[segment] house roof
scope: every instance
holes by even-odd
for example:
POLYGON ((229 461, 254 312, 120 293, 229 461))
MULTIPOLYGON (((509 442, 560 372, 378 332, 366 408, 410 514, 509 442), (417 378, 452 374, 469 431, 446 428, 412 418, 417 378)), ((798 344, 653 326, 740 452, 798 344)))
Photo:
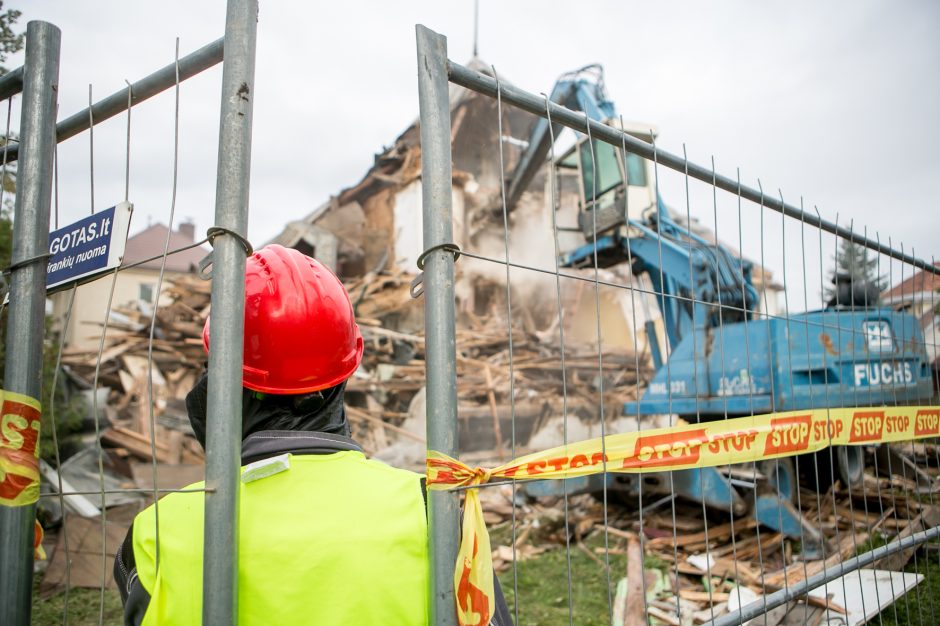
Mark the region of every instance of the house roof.
MULTIPOLYGON (((160 223, 154 223, 139 233, 128 238, 125 250, 125 265, 134 263, 162 255, 165 249, 168 227, 160 223)), ((211 250, 203 245, 168 255, 166 262, 166 270, 180 272, 194 272, 199 263, 211 250)), ((170 251, 194 244, 194 230, 191 224, 182 224, 179 230, 170 232, 169 247, 170 251)), ((157 259, 141 264, 140 268, 160 270, 161 265, 161 259, 157 259)))
MULTIPOLYGON (((912 297, 916 294, 940 290, 940 275, 921 270, 911 276, 897 285, 882 293, 882 299, 887 302, 903 300, 912 297)), ((940 262, 935 262, 936 267, 940 267, 940 262)), ((940 302, 940 296, 937 296, 938 302, 940 302)))

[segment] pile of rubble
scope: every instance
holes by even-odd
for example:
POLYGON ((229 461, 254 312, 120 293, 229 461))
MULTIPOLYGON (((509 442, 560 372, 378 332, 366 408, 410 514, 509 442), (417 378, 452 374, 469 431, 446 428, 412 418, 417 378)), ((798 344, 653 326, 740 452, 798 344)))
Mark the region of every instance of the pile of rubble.
MULTIPOLYGON (((635 399, 645 376, 650 372, 647 358, 625 351, 606 350, 603 355, 570 341, 562 354, 556 325, 532 322, 538 314, 522 300, 515 302, 511 352, 502 291, 494 284, 488 304, 460 312, 457 336, 459 422, 461 451, 505 457, 515 430, 517 448, 566 412, 588 424, 598 421, 602 396, 608 416, 619 415, 624 401, 635 399)), ((200 463, 204 453, 191 436, 183 400, 206 365, 201 335, 209 310, 210 284, 194 277, 174 278, 155 313, 138 305, 114 308, 102 350, 67 349, 62 360, 72 378, 90 387, 97 376, 98 388, 110 390, 102 408, 108 425, 101 442, 119 455, 149 462, 155 449, 158 463, 200 463), (155 447, 151 448, 151 392, 155 447)), ((423 408, 414 402, 425 383, 422 300, 410 296, 411 273, 378 271, 346 283, 365 342, 364 361, 347 386, 347 402, 355 436, 370 453, 379 453, 401 439, 417 444, 424 441, 423 408)), ((402 459, 402 464, 414 467, 423 463, 423 450, 402 459)), ((482 291, 487 279, 476 276, 477 291, 482 291)))
POLYGON ((102 434, 102 443, 119 456, 150 460, 155 449, 157 461, 170 464, 199 464, 205 455, 192 435, 185 409, 185 397, 202 371, 206 360, 201 337, 202 329, 209 312, 210 284, 194 277, 180 277, 164 290, 164 298, 156 312, 145 310, 143 305, 115 307, 110 318, 105 342, 99 354, 98 349, 66 349, 61 360, 72 379, 87 387, 93 386, 97 370, 98 389, 109 390, 99 411, 105 415, 107 427, 102 434), (151 446, 151 406, 147 400, 153 398, 152 410, 155 426, 153 450, 151 446), (153 322, 153 342, 149 341, 153 322))
MULTIPOLYGON (((646 610, 653 623, 676 625, 703 624, 777 591, 790 587, 871 548, 940 524, 940 496, 924 491, 925 484, 935 484, 939 473, 935 445, 918 445, 918 482, 909 475, 877 476, 866 473, 863 483, 848 490, 837 482, 823 495, 803 488, 800 499, 803 515, 822 530, 827 543, 824 559, 806 560, 800 556, 800 542, 757 525, 753 517, 703 516, 701 503, 647 495, 643 499, 610 492, 608 498, 619 503, 605 511, 600 496, 584 495, 570 496, 566 507, 561 497, 525 499, 517 486, 515 516, 512 505, 514 493, 509 484, 481 489, 481 499, 492 542, 494 564, 505 588, 511 590, 513 577, 553 565, 566 569, 569 562, 576 586, 594 580, 590 593, 602 595, 609 568, 615 624, 647 623, 646 610), (571 550, 571 558, 546 559, 546 552, 571 550), (919 500, 911 496, 915 491, 924 494, 919 500)), ((923 575, 910 571, 914 561, 937 556, 935 550, 917 552, 912 549, 886 556, 868 567, 817 587, 801 601, 791 601, 752 622, 758 624, 824 623, 827 618, 850 624, 862 623, 908 592, 919 597, 923 575)), ((544 575, 538 590, 544 597, 556 598, 558 623, 567 620, 567 572, 544 575)), ((576 589, 573 598, 575 615, 588 619, 586 602, 576 589)), ((520 617, 534 599, 520 597, 520 617)), ((899 452, 911 453, 908 443, 899 452)))
MULTIPOLYGON (((511 350, 503 289, 481 277, 474 277, 476 293, 491 291, 495 296, 472 309, 459 306, 456 337, 459 450, 483 458, 505 458, 515 431, 517 450, 537 443, 532 439, 566 414, 588 425, 599 424, 601 396, 609 415, 620 415, 624 401, 635 399, 650 370, 648 359, 624 350, 607 350, 600 355, 589 347, 567 340, 563 355, 556 325, 533 322, 533 316, 543 314, 523 299, 514 302, 511 350)), ((405 456, 382 455, 389 443, 402 437, 413 443, 423 443, 424 419, 423 390, 425 375, 422 301, 410 296, 411 274, 401 272, 380 272, 346 284, 366 343, 364 362, 347 386, 347 403, 357 439, 370 451, 400 466, 422 466, 425 451, 415 444, 405 456)))

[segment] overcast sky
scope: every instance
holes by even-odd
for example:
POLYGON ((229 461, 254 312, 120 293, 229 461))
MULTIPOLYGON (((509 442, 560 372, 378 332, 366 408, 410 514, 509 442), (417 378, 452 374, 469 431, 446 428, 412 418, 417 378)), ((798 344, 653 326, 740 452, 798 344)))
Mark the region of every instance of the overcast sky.
MULTIPOLYGON (((775 193, 780 188, 788 202, 817 205, 825 218, 848 222, 927 258, 940 252, 940 150, 940 4, 930 1, 616 2, 480 1, 479 56, 520 88, 547 93, 560 73, 595 61, 604 64, 608 89, 622 116, 657 127, 661 149, 680 154, 685 142, 691 160, 707 166, 714 155, 718 172, 733 177, 740 166, 743 181, 775 193)), ((473 1, 289 2, 282 0, 261 3, 258 30, 249 238, 258 244, 276 235, 287 221, 304 215, 339 190, 358 181, 380 151, 417 117, 414 24, 421 23, 448 36, 449 58, 462 63, 472 57, 473 1)), ((21 21, 44 19, 61 28, 60 119, 87 106, 89 83, 97 100, 173 61, 176 36, 182 56, 223 35, 225 1, 11 0, 3 7, 23 10, 21 21)), ((220 73, 219 67, 181 85, 179 182, 176 219, 193 218, 200 233, 213 223, 220 73)), ((172 187, 174 100, 171 91, 133 109, 130 196, 136 208, 132 232, 153 220, 168 221, 172 187)), ((798 230, 788 230, 785 254, 777 217, 766 216, 765 263, 780 277, 785 266, 790 275, 790 308, 803 307, 802 282, 808 283, 810 306, 819 301, 819 240, 807 229, 807 278, 802 280, 798 230)), ((124 198, 125 115, 95 128, 95 209, 105 208, 124 198)), ((60 146, 60 220, 66 224, 90 211, 89 140, 86 132, 60 146)), ((741 237, 746 255, 759 259, 759 210, 745 203, 741 237)), ((719 197, 719 235, 738 246, 736 201, 726 194, 719 197)), ((667 203, 685 209, 682 179, 662 174, 661 189, 667 203)), ((709 193, 693 190, 692 213, 710 226, 715 222, 709 193)), ((833 243, 826 238, 824 260, 828 264, 833 243)), ((890 268, 897 283, 900 266, 890 268)), ((21 54, 6 65, 22 64, 21 54)))

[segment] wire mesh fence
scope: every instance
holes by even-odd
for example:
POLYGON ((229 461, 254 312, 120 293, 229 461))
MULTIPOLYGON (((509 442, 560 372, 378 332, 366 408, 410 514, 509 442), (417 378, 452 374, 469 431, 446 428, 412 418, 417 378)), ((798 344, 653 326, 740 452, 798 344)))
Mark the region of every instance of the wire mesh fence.
MULTIPOLYGON (((418 27, 422 244, 402 234, 406 257, 423 269, 410 290, 425 303, 424 335, 383 327, 388 318, 407 316, 404 304, 370 320, 383 284, 403 281, 380 266, 348 285, 369 345, 381 358, 349 383, 349 416, 368 451, 385 453, 392 435, 425 449, 413 418, 426 410, 433 623, 487 623, 504 600, 515 624, 754 623, 936 623, 935 591, 940 571, 935 483, 940 467, 937 361, 938 265, 842 216, 832 220, 710 156, 673 155, 658 149, 653 129, 623 122, 604 92, 602 70, 594 65, 563 76, 550 94, 529 94, 514 87, 493 68, 450 63, 444 38, 418 27), (426 386, 400 376, 426 367, 426 386)), ((10 96, 5 137, 13 138, 14 94, 23 88, 21 136, 4 146, 1 200, 16 161, 16 216, 13 248, 4 392, 43 403, 45 449, 35 471, 45 477, 38 508, 52 556, 40 584, 32 573, 36 507, 1 507, 0 622, 26 623, 31 602, 36 621, 119 623, 122 618, 110 571, 127 526, 143 505, 178 491, 206 498, 205 623, 231 623, 236 604, 238 428, 241 366, 238 352, 214 351, 209 403, 220 426, 208 433, 207 456, 185 432, 185 411, 174 413, 205 359, 200 334, 211 296, 215 346, 241 346, 243 268, 250 113, 255 6, 233 1, 225 37, 132 84, 97 103, 89 88, 89 107, 54 126, 49 91, 39 95, 46 117, 36 121, 27 83, 38 75, 28 67, 0 79, 0 94, 10 96), (116 225, 131 214, 133 107, 165 90, 173 103, 172 175, 165 227, 154 252, 125 258, 94 283, 66 279, 55 294, 50 333, 38 327, 46 284, 34 270, 42 261, 51 275, 62 268, 46 241, 60 233, 58 171, 54 145, 88 130, 89 223, 116 225), (226 48, 216 225, 205 239, 178 244, 176 211, 181 83, 220 61, 226 48), (124 198, 105 210, 95 204, 95 128, 106 122, 125 131, 106 150, 123 155, 124 198), (196 261, 214 244, 213 284, 170 273, 174 260, 196 261), (92 435, 77 445, 68 431, 77 411, 91 416, 92 435), (82 318, 96 328, 94 345, 74 344, 82 318), (126 292, 121 283, 140 270, 150 273, 126 292), (75 387, 86 387, 87 406, 76 408, 75 387)), ((5 397, 4 446, 10 447, 6 418, 19 397, 5 397)), ((57 246, 78 237, 69 225, 57 246)))
POLYGON ((426 317, 430 510, 435 558, 433 623, 450 623, 455 605, 461 624, 492 614, 499 594, 486 584, 493 566, 516 623, 831 623, 934 623, 938 520, 934 502, 937 472, 937 265, 844 217, 826 221, 820 212, 714 159, 664 153, 650 127, 625 123, 605 94, 602 70, 594 65, 562 76, 549 95, 523 92, 490 67, 459 65, 447 59, 445 38, 418 26, 418 52, 425 251, 419 260, 426 317), (461 545, 457 530, 460 501, 464 506, 461 545), (489 411, 475 408, 483 395, 489 411))
MULTIPOLYGON (((46 22, 28 23, 25 65, 2 78, 8 108, 3 155, 3 192, 15 192, 15 213, 3 217, 7 246, 5 276, 9 276, 2 313, 6 327, 3 436, 0 445, 5 476, 0 517, 4 547, 0 554, 2 623, 124 623, 124 616, 112 571, 128 527, 143 507, 168 493, 194 493, 212 510, 205 534, 205 560, 218 565, 204 574, 207 597, 202 609, 208 623, 232 622, 236 599, 235 568, 221 566, 225 560, 237 562, 237 550, 229 540, 235 525, 239 458, 221 451, 204 461, 203 449, 182 435, 186 428, 177 415, 185 376, 205 367, 215 372, 210 411, 240 410, 241 354, 218 348, 217 363, 207 363, 201 346, 187 346, 181 338, 212 315, 219 338, 240 347, 246 246, 247 195, 256 12, 254 2, 230 2, 225 37, 181 58, 178 41, 169 65, 98 101, 89 85, 88 108, 56 124, 59 30, 46 22), (180 223, 176 214, 180 134, 180 91, 182 82, 221 62, 224 48, 228 51, 222 73, 222 114, 215 226, 198 242, 192 222, 180 223), (165 215, 129 240, 134 193, 131 174, 134 107, 162 93, 172 124, 169 194, 165 215), (109 197, 109 209, 96 206, 96 129, 103 125, 109 140, 97 147, 107 151, 107 190, 120 170, 124 198, 109 197), (72 209, 77 197, 67 191, 60 202, 59 171, 75 172, 86 167, 89 192, 87 216, 69 224, 63 215, 72 209), (57 144, 82 134, 87 138, 87 162, 59 162, 57 144), (211 269, 216 302, 223 313, 209 314, 211 269), (14 110, 20 119, 20 133, 13 133, 14 110), (192 274, 203 259, 212 265, 199 267, 202 281, 192 274)), ((226 438, 240 440, 240 428, 228 428, 221 424, 210 437, 209 450, 235 449, 226 438)), ((138 152, 149 159, 158 147, 146 146, 138 152)), ((159 554, 160 526, 155 521, 156 550, 159 554)))

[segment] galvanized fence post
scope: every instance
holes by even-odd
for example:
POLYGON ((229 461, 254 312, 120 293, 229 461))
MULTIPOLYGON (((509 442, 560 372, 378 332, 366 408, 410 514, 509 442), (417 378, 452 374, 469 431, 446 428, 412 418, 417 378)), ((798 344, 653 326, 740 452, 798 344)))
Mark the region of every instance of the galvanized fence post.
MULTIPOLYGON (((454 254, 441 246, 452 242, 452 185, 449 96, 446 38, 418 24, 416 28, 422 164, 422 195, 424 246, 427 251, 424 268, 425 330, 427 385, 427 448, 452 456, 457 454, 456 348, 454 294, 454 254)), ((429 623, 439 625, 457 624, 453 578, 459 535, 459 496, 453 492, 431 491, 428 496, 430 587, 429 623)))
MULTIPOLYGON (((15 204, 9 315, 7 327, 4 389, 36 398, 40 397, 41 388, 45 302, 45 285, 55 137, 55 121, 61 33, 57 27, 46 22, 32 21, 27 24, 20 136, 23 157, 19 166, 15 204)), ((30 623, 33 558, 33 539, 36 505, 18 507, 0 506, 0 623, 14 625, 30 623)))
POLYGON ((242 361, 244 318, 244 281, 246 249, 233 232, 243 238, 247 228, 257 13, 257 0, 229 0, 227 8, 222 89, 215 223, 222 230, 214 242, 208 400, 206 455, 206 484, 204 540, 203 624, 234 624, 238 622, 238 546, 239 480, 242 431, 242 361))

